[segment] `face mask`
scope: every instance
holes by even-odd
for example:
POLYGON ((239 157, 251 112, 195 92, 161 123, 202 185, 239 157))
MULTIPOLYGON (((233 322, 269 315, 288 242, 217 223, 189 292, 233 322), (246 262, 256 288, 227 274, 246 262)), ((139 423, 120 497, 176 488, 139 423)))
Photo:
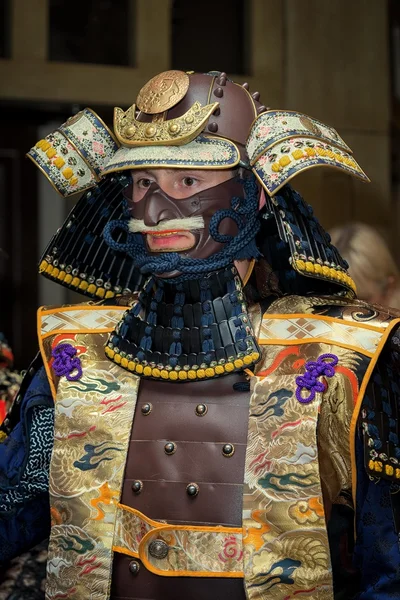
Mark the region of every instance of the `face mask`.
MULTIPOLYGON (((152 183, 144 197, 138 202, 130 204, 131 212, 133 218, 130 224, 130 231, 135 232, 157 231, 158 227, 163 230, 190 230, 196 240, 193 248, 176 252, 192 258, 204 259, 222 250, 225 242, 217 241, 221 236, 227 236, 226 242, 238 233, 238 223, 229 216, 221 221, 218 230, 217 240, 213 236, 215 226, 210 228, 211 220, 217 211, 230 211, 232 198, 238 198, 238 203, 244 196, 244 190, 242 185, 236 177, 218 185, 199 192, 185 199, 174 199, 163 191, 156 183, 152 183), (191 229, 190 224, 197 224, 195 228, 191 229)), ((147 247, 147 251, 151 256, 160 253, 147 247)))
MULTIPOLYGON (((111 222, 106 226, 104 235, 108 244, 116 250, 128 253, 142 273, 152 273, 164 278, 176 277, 183 274, 190 278, 216 270, 243 258, 251 258, 260 256, 253 242, 259 228, 258 216, 259 187, 254 177, 244 181, 236 177, 185 199, 175 199, 166 194, 155 182, 149 187, 144 197, 136 203, 132 202, 131 190, 127 189, 125 193, 133 220, 130 224, 121 222, 111 222), (194 244, 190 249, 179 251, 150 251, 141 233, 131 233, 160 226, 167 229, 176 229, 180 219, 196 219, 197 228, 191 231, 196 239, 194 244), (116 228, 121 228, 128 232, 128 240, 124 245, 114 241, 112 232, 116 228), (198 224, 200 216, 203 221, 200 229, 198 224), (168 221, 173 221, 173 226, 169 227, 168 221)), ((182 228, 188 230, 185 224, 182 228)))

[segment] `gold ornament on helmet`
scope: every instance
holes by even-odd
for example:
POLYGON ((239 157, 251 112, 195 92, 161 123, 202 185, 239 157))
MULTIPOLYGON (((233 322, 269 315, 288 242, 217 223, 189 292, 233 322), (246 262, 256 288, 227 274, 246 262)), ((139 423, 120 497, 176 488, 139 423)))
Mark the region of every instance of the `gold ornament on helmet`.
POLYGON ((180 145, 187 144, 199 135, 205 127, 208 120, 211 115, 218 107, 220 103, 216 102, 202 107, 199 102, 195 102, 187 112, 181 116, 174 119, 164 121, 156 120, 149 122, 138 121, 135 116, 136 106, 132 105, 125 113, 121 108, 116 107, 114 110, 114 132, 119 142, 124 146, 128 147, 154 145, 180 145))
POLYGON ((149 114, 157 114, 168 110, 174 106, 183 99, 187 92, 189 87, 189 77, 185 72, 176 70, 170 70, 157 75, 145 84, 138 94, 136 104, 139 110, 149 114))

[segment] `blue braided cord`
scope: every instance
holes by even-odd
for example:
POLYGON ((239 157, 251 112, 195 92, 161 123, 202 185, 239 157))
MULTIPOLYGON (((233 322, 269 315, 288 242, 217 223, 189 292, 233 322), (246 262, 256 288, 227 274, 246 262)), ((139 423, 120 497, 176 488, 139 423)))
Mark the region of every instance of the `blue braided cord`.
POLYGON ((137 358, 140 360, 145 360, 145 355, 143 351, 152 349, 152 339, 151 335, 152 331, 152 326, 157 326, 157 313, 158 305, 164 295, 163 283, 160 282, 160 284, 154 292, 154 281, 151 277, 145 285, 144 294, 140 294, 137 305, 135 306, 134 313, 137 316, 142 308, 144 308, 143 304, 144 298, 151 289, 153 289, 153 296, 150 303, 150 310, 147 316, 147 321, 148 325, 145 329, 144 335, 141 340, 139 346, 141 350, 137 354, 137 358))
POLYGON ((189 279, 194 275, 198 275, 217 270, 233 263, 235 259, 259 257, 260 255, 254 241, 260 227, 258 216, 258 187, 254 176, 244 181, 245 199, 232 198, 232 203, 237 211, 229 210, 217 211, 210 221, 210 235, 220 235, 217 230, 221 221, 228 216, 237 223, 239 231, 235 237, 230 237, 223 249, 206 259, 198 259, 183 257, 178 253, 163 253, 155 257, 148 254, 142 235, 129 232, 128 222, 122 220, 111 221, 104 227, 103 236, 107 244, 114 250, 125 253, 132 257, 136 265, 142 273, 158 273, 169 272, 177 270, 183 273, 175 282, 183 281, 189 279), (115 241, 112 234, 117 229, 121 229, 127 233, 127 241, 123 243, 115 241), (242 219, 239 215, 246 215, 246 220, 242 219))
POLYGON ((172 366, 176 366, 178 362, 178 357, 182 354, 181 331, 184 326, 184 322, 182 314, 182 308, 185 303, 185 294, 182 284, 178 284, 175 289, 177 289, 174 300, 173 316, 171 320, 171 326, 176 329, 173 333, 173 341, 170 346, 169 353, 171 355, 169 361, 172 366))
MULTIPOLYGON (((242 310, 239 302, 238 295, 238 291, 236 288, 234 280, 229 280, 227 286, 229 296, 233 309, 233 315, 237 317, 241 314, 242 310)), ((238 347, 241 351, 245 351, 247 349, 247 345, 243 340, 247 337, 246 332, 240 319, 235 319, 234 323, 238 328, 235 334, 235 342, 238 343, 238 347)))
POLYGON ((215 351, 214 343, 212 339, 212 333, 209 327, 213 322, 213 316, 211 310, 212 293, 210 287, 210 283, 208 279, 204 279, 200 281, 200 297, 202 312, 201 322, 202 330, 202 350, 205 354, 205 361, 208 365, 212 359, 212 355, 208 353, 215 351))

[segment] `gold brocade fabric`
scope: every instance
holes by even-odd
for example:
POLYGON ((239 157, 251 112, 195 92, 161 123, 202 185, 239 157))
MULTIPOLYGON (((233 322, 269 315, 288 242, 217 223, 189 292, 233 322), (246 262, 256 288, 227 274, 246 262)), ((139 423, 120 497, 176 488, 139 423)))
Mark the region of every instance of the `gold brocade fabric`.
MULTIPOLYGON (((61 340, 73 344, 78 349, 82 367, 82 377, 76 381, 69 381, 62 376, 58 383, 55 412, 54 448, 50 468, 50 497, 52 521, 47 572, 46 596, 48 600, 58 598, 108 600, 109 594, 113 551, 116 505, 120 496, 130 432, 134 414, 138 387, 138 378, 122 370, 104 357, 104 346, 108 338, 108 333, 91 334, 86 332, 85 325, 93 329, 93 321, 97 319, 104 329, 106 310, 86 309, 87 319, 83 318, 80 327, 61 340)), ((61 341, 60 334, 48 334, 41 342, 47 368, 51 367, 51 350, 55 340, 61 341)), ((58 320, 67 319, 70 310, 66 309, 57 313, 58 320)), ((42 318, 44 323, 50 319, 48 311, 42 318)), ((124 309, 116 309, 112 312, 122 315, 124 309)), ((107 327, 113 328, 112 317, 107 327)))
POLYGON ((333 299, 322 299, 289 297, 276 300, 263 316, 259 339, 263 357, 252 380, 248 441, 246 460, 243 517, 244 570, 246 590, 249 600, 286 600, 304 596, 312 600, 333 600, 333 584, 326 519, 341 490, 351 488, 350 421, 370 360, 379 354, 379 344, 390 320, 389 316, 345 300, 332 310, 333 299), (307 364, 327 353, 334 354, 338 360, 334 376, 322 378, 326 389, 307 404, 300 403, 296 396, 296 377, 304 374, 307 364), (315 308, 327 304, 324 315, 317 315, 315 308))
POLYGON ((76 600, 107 600, 109 596, 113 550, 140 557, 145 567, 159 575, 243 577, 248 600, 290 600, 303 596, 311 600, 333 600, 333 588, 326 520, 331 504, 336 501, 340 491, 351 487, 350 422, 355 402, 359 402, 370 362, 374 365, 389 327, 390 315, 345 300, 288 297, 275 301, 262 318, 257 304, 249 311, 263 352, 252 382, 244 488, 243 529, 216 527, 184 527, 152 521, 139 513, 132 519, 119 504, 129 437, 134 415, 139 379, 105 358, 104 345, 126 308, 94 306, 41 311, 38 322, 42 324, 41 348, 48 374, 55 392, 55 442, 50 471, 50 496, 53 521, 49 550, 47 600, 66 597, 76 600), (327 353, 334 354, 338 360, 333 376, 319 378, 326 387, 309 403, 300 403, 296 397, 296 377, 305 373, 307 364, 327 353), (73 382, 53 376, 51 350, 60 342, 69 342, 77 349, 82 365, 82 378, 73 382), (169 546, 168 557, 155 563, 147 550, 155 538, 161 539, 169 546))

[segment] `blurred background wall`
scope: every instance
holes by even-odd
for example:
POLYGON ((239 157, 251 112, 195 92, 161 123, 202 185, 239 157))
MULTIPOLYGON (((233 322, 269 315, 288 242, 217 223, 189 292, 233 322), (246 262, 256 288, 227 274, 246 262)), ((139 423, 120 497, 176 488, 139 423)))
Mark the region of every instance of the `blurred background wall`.
POLYGON ((222 70, 238 82, 249 81, 251 92, 260 91, 262 102, 269 107, 295 109, 311 115, 336 128, 353 150, 356 158, 372 180, 369 186, 331 169, 312 170, 297 178, 295 185, 313 206, 319 218, 327 228, 350 220, 361 220, 383 228, 399 257, 400 204, 400 0, 203 0, 199 2, 182 0, 0 0, 0 249, 0 330, 5 332, 14 348, 18 367, 24 368, 36 351, 35 314, 38 304, 63 303, 79 299, 58 286, 37 276, 37 261, 51 236, 62 223, 72 203, 59 197, 47 181, 23 155, 38 140, 83 107, 91 106, 111 125, 113 106, 129 107, 135 100, 138 91, 153 74, 172 68, 188 70, 222 70))

